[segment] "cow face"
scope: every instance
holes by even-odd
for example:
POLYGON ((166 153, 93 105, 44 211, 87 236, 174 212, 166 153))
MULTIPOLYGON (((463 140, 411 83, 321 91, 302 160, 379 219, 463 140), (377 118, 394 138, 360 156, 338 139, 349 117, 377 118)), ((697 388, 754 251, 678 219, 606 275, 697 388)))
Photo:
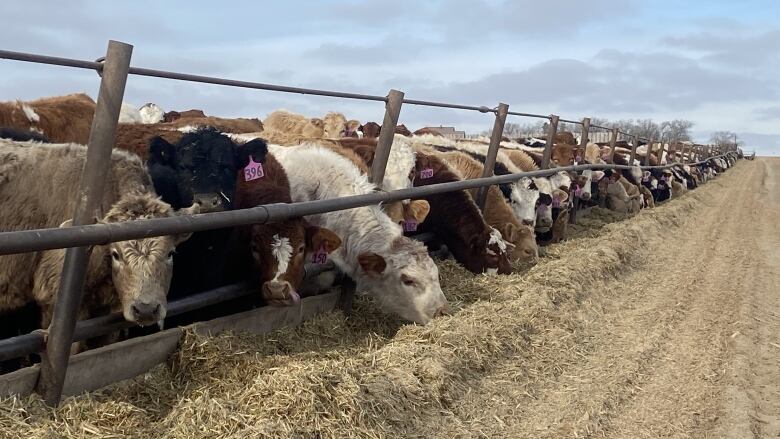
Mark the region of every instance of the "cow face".
MULTIPOLYGON (((278 306, 293 305, 300 301, 298 290, 303 280, 307 252, 318 258, 321 254, 323 259, 341 246, 341 240, 335 233, 327 229, 308 225, 304 219, 295 219, 279 223, 252 226, 250 248, 255 267, 261 278, 262 283, 261 292, 267 303, 278 306)), ((321 264, 325 260, 318 260, 321 264)))
POLYGON ((534 232, 532 226, 523 225, 517 226, 511 223, 506 223, 500 230, 501 234, 508 244, 508 256, 511 261, 524 261, 533 259, 538 257, 538 249, 534 232))
POLYGON ((391 242, 388 248, 377 253, 369 252, 360 254, 357 259, 359 264, 358 289, 367 291, 385 311, 397 314, 406 320, 425 325, 435 317, 446 314, 448 310, 447 301, 441 289, 437 267, 428 254, 424 244, 405 237, 398 237, 391 242))
MULTIPOLYGON (((103 258, 109 258, 114 286, 118 295, 122 313, 126 320, 144 326, 160 322, 165 318, 167 302, 166 298, 171 281, 173 262, 173 255, 176 245, 189 238, 190 234, 175 235, 116 242, 106 246, 99 246, 97 252, 104 252, 103 258)), ((101 222, 109 223, 139 219, 194 214, 199 212, 199 208, 196 204, 189 208, 173 212, 168 205, 156 198, 142 195, 125 197, 113 207, 101 222)))
POLYGON ((545 178, 534 178, 534 184, 540 194, 536 208, 536 231, 548 231, 553 224, 552 210, 554 199, 552 196, 552 186, 549 179, 545 178))
MULTIPOLYGON (((518 220, 525 225, 533 227, 536 225, 537 217, 537 208, 540 202, 540 193, 533 180, 524 176, 514 184, 509 186, 510 190, 508 197, 509 204, 518 220)), ((504 188, 502 185, 502 193, 504 188)))
POLYGON ((237 172, 248 167, 251 158, 255 164, 263 161, 267 152, 267 145, 263 139, 255 139, 243 145, 236 145, 226 136, 213 129, 203 129, 184 135, 175 146, 159 137, 154 138, 150 144, 149 158, 147 164, 157 193, 175 208, 185 207, 195 203, 200 205, 202 212, 222 211, 231 209, 235 191, 236 176, 237 172))

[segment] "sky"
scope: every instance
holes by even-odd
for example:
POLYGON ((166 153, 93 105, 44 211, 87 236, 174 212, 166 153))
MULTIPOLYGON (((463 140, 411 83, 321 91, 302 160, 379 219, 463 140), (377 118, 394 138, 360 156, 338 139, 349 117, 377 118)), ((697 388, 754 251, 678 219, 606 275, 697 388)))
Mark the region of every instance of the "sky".
MULTIPOLYGON (((407 98, 492 107, 503 101, 514 111, 542 114, 557 114, 566 119, 597 117, 611 119, 688 119, 695 122, 693 133, 697 141, 706 142, 714 130, 736 131, 746 150, 762 155, 780 155, 780 1, 773 0, 718 1, 624 0, 448 0, 312 0, 207 2, 70 0, 66 2, 1 1, 0 49, 90 60, 104 55, 109 38, 134 45, 132 66, 284 85, 386 96, 390 89, 402 90, 407 98)), ((131 76, 126 87, 125 101, 139 106, 152 101, 167 110, 203 109, 209 115, 264 118, 271 111, 282 108, 315 117, 330 111, 342 111, 348 118, 381 122, 384 111, 382 103, 281 93, 131 76)), ((0 101, 85 92, 96 98, 99 80, 95 72, 0 59, 0 101)), ((492 114, 404 105, 399 120, 413 130, 426 125, 449 125, 475 133, 492 128, 492 114)), ((508 122, 529 123, 531 119, 509 117, 508 122)))

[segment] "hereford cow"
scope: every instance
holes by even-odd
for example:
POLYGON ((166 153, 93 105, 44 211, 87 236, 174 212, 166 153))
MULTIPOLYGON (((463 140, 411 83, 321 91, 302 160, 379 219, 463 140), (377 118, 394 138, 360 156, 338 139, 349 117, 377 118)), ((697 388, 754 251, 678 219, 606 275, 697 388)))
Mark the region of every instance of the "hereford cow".
MULTIPOLYGON (((433 318, 446 312, 447 302, 439 284, 438 269, 428 254, 423 244, 403 236, 401 226, 394 222, 376 205, 340 211, 311 215, 306 218, 313 224, 333 230, 342 239, 342 246, 328 256, 342 271, 356 281, 358 291, 364 291, 373 296, 381 308, 417 323, 426 324, 433 318)), ((378 189, 347 159, 325 148, 312 144, 293 147, 271 146, 271 151, 284 168, 290 182, 292 199, 296 202, 317 200, 373 193, 378 189)))
MULTIPOLYGON (((81 172, 85 163, 86 147, 73 144, 46 144, 0 140, 0 202, 4 207, 0 216, 0 230, 7 231, 68 226, 73 215, 81 172)), ((84 295, 79 313, 80 320, 113 311, 121 312, 127 321, 148 325, 161 321, 166 315, 166 298, 171 277, 173 252, 176 245, 187 239, 189 234, 124 241, 93 246, 86 275, 84 295)), ((0 256, 0 311, 22 307, 29 302, 36 302, 42 309, 42 327, 49 325, 58 289, 65 249, 0 256)), ((113 151, 106 186, 97 213, 101 224, 149 218, 163 218, 175 215, 170 206, 157 198, 145 167, 138 157, 123 151, 113 151)), ((186 214, 198 212, 197 205, 180 211, 186 214)))
POLYGON ((27 102, 18 101, 12 102, 0 102, 0 127, 12 128, 25 131, 37 131, 53 142, 87 144, 94 114, 96 104, 87 94, 72 94, 67 96, 50 97, 27 102))
MULTIPOLYGON (((532 226, 521 224, 499 190, 496 186, 489 186, 483 214, 486 223, 500 231, 503 238, 510 244, 508 251, 511 260, 527 260, 539 256, 532 226)), ((453 169, 457 170, 460 178, 465 179, 481 178, 483 170, 483 165, 462 152, 437 153, 437 156, 441 158, 453 169)), ((471 197, 476 197, 478 189, 470 189, 471 197)))
MULTIPOLYGON (((304 268, 306 254, 330 254, 340 247, 342 241, 335 233, 325 228, 309 225, 305 219, 298 218, 267 224, 258 224, 234 227, 230 241, 230 255, 228 267, 230 281, 251 280, 259 286, 264 299, 269 305, 282 306, 297 304, 300 300, 299 290, 304 277, 304 268)), ((255 162, 261 164, 262 176, 257 173, 249 175, 244 168, 238 171, 234 208, 241 209, 276 203, 292 203, 288 179, 282 167, 271 154, 264 154, 264 158, 254 157, 255 162)))

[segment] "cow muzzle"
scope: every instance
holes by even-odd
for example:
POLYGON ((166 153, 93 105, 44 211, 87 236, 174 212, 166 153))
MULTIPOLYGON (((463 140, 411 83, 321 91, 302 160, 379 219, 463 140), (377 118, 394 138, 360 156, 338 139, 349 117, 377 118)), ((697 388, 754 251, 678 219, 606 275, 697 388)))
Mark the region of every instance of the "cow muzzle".
POLYGON ((227 209, 230 202, 226 195, 219 193, 196 193, 193 198, 195 203, 200 206, 200 212, 203 213, 223 211, 227 209))
POLYGON ((285 281, 269 281, 264 283, 261 290, 264 298, 268 304, 276 306, 290 306, 300 303, 300 296, 292 287, 290 283, 285 281))
POLYGON ((131 313, 134 321, 141 326, 145 326, 157 323, 164 318, 163 307, 161 303, 157 302, 148 302, 136 301, 131 306, 131 313))

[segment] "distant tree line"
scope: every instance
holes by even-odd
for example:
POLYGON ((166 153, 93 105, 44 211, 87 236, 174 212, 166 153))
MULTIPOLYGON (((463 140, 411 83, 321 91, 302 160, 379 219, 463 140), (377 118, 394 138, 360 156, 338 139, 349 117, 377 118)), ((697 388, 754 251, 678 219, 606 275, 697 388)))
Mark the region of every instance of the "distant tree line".
MULTIPOLYGON (((651 119, 630 119, 611 121, 601 118, 591 118, 591 124, 611 128, 616 127, 621 131, 632 136, 636 135, 646 138, 661 139, 665 142, 691 141, 691 130, 694 125, 692 121, 680 119, 658 122, 651 119)), ((504 136, 511 138, 528 137, 546 138, 548 127, 548 123, 545 119, 529 123, 505 123, 504 136)), ((558 126, 558 131, 569 131, 575 133, 581 133, 581 125, 561 122, 558 126)), ((490 136, 490 131, 484 131, 483 135, 490 136)), ((731 142, 733 145, 733 133, 731 142)), ((725 133, 722 138, 726 138, 725 133)))

